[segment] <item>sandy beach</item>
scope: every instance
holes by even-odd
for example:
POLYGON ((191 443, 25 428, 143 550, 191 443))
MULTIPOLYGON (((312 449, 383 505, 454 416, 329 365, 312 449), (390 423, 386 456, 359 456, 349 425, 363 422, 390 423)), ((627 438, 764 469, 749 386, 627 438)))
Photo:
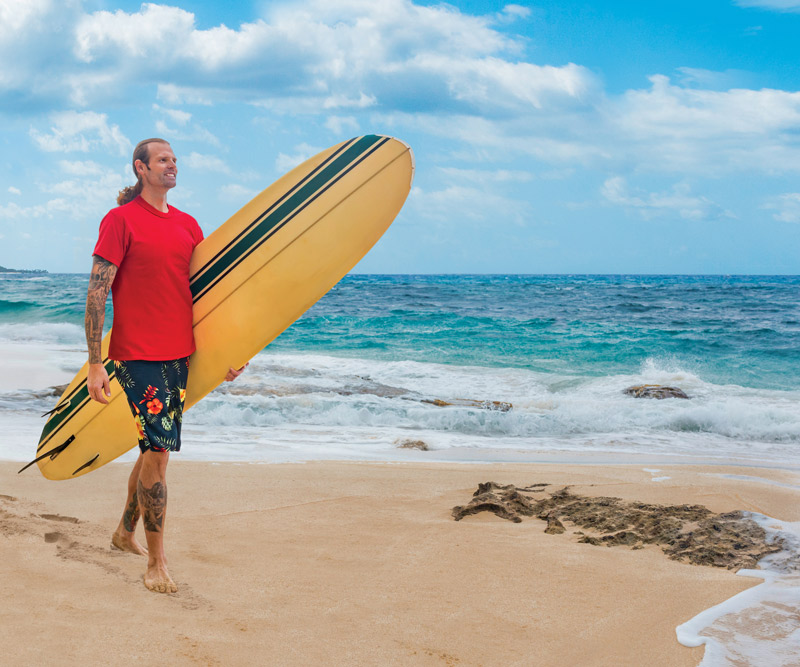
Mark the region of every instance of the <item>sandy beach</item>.
POLYGON ((90 475, 68 482, 48 482, 34 469, 17 476, 18 462, 1 463, 0 564, 5 604, 2 610, 4 664, 128 664, 133 660, 158 660, 161 664, 390 665, 698 665, 705 649, 683 647, 676 641, 675 628, 698 613, 759 582, 728 570, 671 561, 656 545, 636 550, 579 543, 574 526, 557 535, 544 533, 545 523, 534 516, 518 524, 485 512, 454 521, 451 508, 468 503, 479 483, 488 481, 523 486, 546 482, 553 491, 568 485, 571 493, 661 504, 702 504, 714 512, 749 510, 790 521, 800 520, 796 473, 784 470, 660 465, 656 482, 653 473, 639 465, 510 464, 506 465, 317 463, 279 465, 182 462, 175 457, 169 468, 168 552, 171 572, 181 590, 175 595, 152 594, 142 585, 143 559, 110 549, 108 539, 120 516, 129 464, 113 463, 90 475))

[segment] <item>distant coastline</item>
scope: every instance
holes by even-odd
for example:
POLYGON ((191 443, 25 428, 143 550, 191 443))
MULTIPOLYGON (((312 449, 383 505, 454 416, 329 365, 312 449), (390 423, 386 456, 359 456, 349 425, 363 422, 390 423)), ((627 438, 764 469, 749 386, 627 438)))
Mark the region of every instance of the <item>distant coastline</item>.
POLYGON ((49 272, 46 270, 39 269, 27 270, 23 269, 23 270, 9 268, 0 266, 0 273, 10 273, 33 274, 46 274, 49 272))

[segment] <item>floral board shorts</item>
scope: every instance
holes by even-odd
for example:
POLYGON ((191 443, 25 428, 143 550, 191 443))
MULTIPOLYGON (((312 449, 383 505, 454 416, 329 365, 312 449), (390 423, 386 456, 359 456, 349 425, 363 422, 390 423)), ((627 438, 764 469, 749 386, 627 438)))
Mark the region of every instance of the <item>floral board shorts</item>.
POLYGON ((137 430, 140 451, 175 452, 180 451, 180 436, 186 384, 188 379, 189 359, 185 358, 168 361, 154 361, 138 360, 114 362, 116 376, 127 397, 137 430))

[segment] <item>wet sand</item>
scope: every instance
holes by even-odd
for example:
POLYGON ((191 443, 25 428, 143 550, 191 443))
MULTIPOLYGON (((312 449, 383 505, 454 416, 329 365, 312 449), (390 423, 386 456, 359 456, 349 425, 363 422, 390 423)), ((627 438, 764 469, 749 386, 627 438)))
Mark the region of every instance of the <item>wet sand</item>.
POLYGON ((174 596, 149 593, 142 584, 143 558, 110 549, 110 536, 120 518, 130 464, 113 464, 68 483, 46 481, 34 468, 16 476, 19 462, 0 462, 0 577, 4 602, 0 608, 4 664, 127 664, 144 659, 172 665, 340 665, 698 665, 704 648, 686 649, 675 639, 675 627, 702 611, 759 582, 728 569, 672 561, 658 545, 608 546, 581 542, 580 528, 562 516, 565 532, 546 534, 547 522, 532 516, 516 524, 485 511, 454 521, 452 508, 466 505, 479 484, 489 481, 525 488, 544 483, 586 497, 610 497, 650 504, 703 506, 716 513, 747 509, 794 522, 800 519, 798 473, 783 470, 659 465, 657 476, 640 465, 491 464, 376 464, 324 462, 274 465, 181 462, 174 456, 168 471, 167 551, 172 575, 181 589, 174 596))

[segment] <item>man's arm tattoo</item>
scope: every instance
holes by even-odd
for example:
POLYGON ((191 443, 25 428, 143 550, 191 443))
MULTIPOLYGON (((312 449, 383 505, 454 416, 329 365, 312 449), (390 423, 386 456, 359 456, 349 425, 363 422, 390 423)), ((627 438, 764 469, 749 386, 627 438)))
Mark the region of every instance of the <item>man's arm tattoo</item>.
POLYGON ((126 531, 130 532, 134 531, 140 517, 140 509, 138 501, 138 496, 137 492, 134 492, 132 499, 123 514, 123 524, 126 531))
POLYGON ((167 489, 165 484, 161 482, 155 482, 151 488, 145 488, 141 481, 137 481, 137 491, 142 510, 142 517, 146 531, 157 532, 161 532, 166 509, 167 495, 167 489))
POLYGON ((118 268, 112 263, 100 257, 95 255, 91 272, 87 296, 85 318, 85 328, 90 364, 102 363, 101 347, 105 314, 105 308, 106 300, 118 268))

